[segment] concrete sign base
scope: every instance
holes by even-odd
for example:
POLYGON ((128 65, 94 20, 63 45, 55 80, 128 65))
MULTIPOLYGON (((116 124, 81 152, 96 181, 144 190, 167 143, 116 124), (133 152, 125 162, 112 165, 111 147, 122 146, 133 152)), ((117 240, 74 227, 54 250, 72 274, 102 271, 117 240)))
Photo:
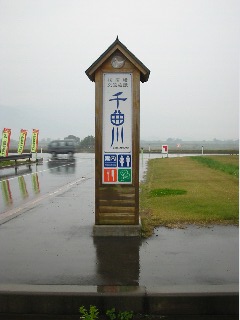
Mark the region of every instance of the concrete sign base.
POLYGON ((94 225, 93 228, 93 236, 119 236, 140 237, 141 235, 141 225, 94 225))

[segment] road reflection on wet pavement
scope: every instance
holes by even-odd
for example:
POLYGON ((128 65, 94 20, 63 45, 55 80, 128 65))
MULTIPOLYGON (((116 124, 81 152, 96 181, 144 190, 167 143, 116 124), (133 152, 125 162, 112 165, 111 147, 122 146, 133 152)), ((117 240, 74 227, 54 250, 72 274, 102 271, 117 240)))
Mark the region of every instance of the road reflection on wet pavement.
MULTIPOLYGON (((0 284, 63 284, 105 286, 146 286, 162 288, 172 286, 184 289, 202 287, 211 285, 221 290, 222 286, 238 285, 238 227, 230 226, 215 226, 207 228, 199 228, 195 226, 190 226, 185 229, 175 229, 157 228, 153 236, 148 239, 92 237, 92 230, 94 223, 94 208, 95 204, 94 191, 94 155, 83 155, 79 154, 72 163, 62 160, 54 164, 50 161, 44 162, 42 166, 32 167, 32 172, 7 179, 3 178, 1 182, 1 193, 4 200, 1 204, 2 215, 6 211, 21 209, 17 217, 0 225, 0 284)), ((148 156, 143 159, 140 158, 140 176, 143 177, 148 156)))

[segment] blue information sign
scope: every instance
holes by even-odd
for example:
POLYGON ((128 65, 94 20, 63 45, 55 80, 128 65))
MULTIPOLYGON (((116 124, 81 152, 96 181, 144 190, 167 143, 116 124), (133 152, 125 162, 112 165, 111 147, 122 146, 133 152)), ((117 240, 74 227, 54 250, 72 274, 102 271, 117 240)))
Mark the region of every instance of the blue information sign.
POLYGON ((118 167, 121 168, 131 168, 131 155, 129 154, 119 154, 118 157, 118 167))
POLYGON ((107 154, 109 155, 104 155, 104 167, 117 167, 117 155, 115 154, 107 154))

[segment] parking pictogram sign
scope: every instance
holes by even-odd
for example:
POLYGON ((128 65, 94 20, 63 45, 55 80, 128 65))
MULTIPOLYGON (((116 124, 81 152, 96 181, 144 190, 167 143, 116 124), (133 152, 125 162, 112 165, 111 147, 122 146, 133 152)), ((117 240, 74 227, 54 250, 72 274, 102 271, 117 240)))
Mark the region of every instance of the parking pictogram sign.
POLYGON ((107 154, 109 155, 104 155, 104 167, 117 167, 117 155, 115 154, 107 154))

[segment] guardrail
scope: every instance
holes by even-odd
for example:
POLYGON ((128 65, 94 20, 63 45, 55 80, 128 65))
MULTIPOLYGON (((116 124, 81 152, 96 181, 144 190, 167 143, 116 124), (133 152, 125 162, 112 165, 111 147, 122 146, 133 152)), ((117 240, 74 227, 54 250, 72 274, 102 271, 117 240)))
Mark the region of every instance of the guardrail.
POLYGON ((30 152, 29 154, 13 155, 5 156, 7 157, 0 156, 0 161, 4 161, 15 160, 15 165, 17 162, 17 160, 22 159, 29 159, 29 162, 32 157, 32 155, 30 152))

